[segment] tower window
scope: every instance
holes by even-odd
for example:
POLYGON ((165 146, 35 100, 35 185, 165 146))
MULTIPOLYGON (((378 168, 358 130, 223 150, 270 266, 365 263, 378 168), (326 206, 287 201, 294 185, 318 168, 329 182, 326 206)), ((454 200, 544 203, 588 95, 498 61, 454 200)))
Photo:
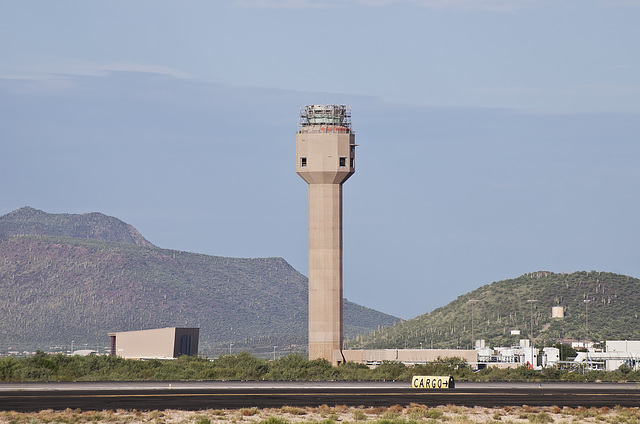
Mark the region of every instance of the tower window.
POLYGON ((350 161, 350 167, 353 168, 354 168, 354 158, 351 158, 350 161))
POLYGON ((301 159, 301 164, 300 162, 301 167, 306 167, 307 165, 307 159, 308 158, 304 157, 299 158, 301 159))
POLYGON ((339 160, 339 166, 341 167, 345 167, 346 165, 346 159, 348 158, 344 157, 340 157, 339 160))

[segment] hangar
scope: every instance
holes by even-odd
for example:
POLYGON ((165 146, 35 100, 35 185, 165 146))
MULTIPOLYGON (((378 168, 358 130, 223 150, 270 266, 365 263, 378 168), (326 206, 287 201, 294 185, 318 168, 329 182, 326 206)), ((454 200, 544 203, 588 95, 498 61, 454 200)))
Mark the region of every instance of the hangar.
POLYGON ((107 333, 110 337, 110 352, 111 356, 119 356, 123 358, 134 359, 172 359, 183 355, 194 356, 198 355, 199 328, 186 328, 168 327, 166 328, 121 332, 107 333))

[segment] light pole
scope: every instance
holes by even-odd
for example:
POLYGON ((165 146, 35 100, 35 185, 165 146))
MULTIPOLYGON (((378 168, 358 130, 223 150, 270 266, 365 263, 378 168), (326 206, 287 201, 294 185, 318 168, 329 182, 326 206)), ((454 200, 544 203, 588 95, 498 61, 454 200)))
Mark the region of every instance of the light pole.
POLYGON ((585 306, 585 310, 586 330, 586 339, 585 348, 589 349, 588 348, 589 339, 588 320, 588 303, 592 300, 590 299, 586 299, 584 300, 585 306))
POLYGON ((278 346, 274 346, 273 351, 273 359, 275 362, 276 356, 276 347, 278 346))
POLYGON ((531 304, 531 331, 530 335, 531 341, 531 365, 533 368, 534 354, 534 345, 533 338, 534 340, 533 333, 533 304, 538 301, 534 299, 527 300, 527 302, 531 304))
POLYGON ((474 333, 474 305, 479 301, 475 299, 471 299, 466 303, 471 303, 471 310, 472 308, 471 315, 471 348, 474 349, 475 338, 474 333))
POLYGON ((234 344, 230 343, 229 348, 229 355, 233 354, 232 353, 232 345, 234 344))

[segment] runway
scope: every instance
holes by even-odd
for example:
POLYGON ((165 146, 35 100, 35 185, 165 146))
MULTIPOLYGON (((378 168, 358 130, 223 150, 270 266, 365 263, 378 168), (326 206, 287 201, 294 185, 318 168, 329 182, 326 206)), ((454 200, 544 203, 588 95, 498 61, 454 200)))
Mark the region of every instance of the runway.
POLYGON ((414 403, 430 406, 449 405, 495 407, 527 405, 531 406, 588 407, 640 406, 640 389, 637 384, 571 383, 485 383, 457 382, 455 389, 441 390, 427 390, 411 389, 409 382, 227 382, 202 381, 198 382, 94 382, 62 383, 0 383, 0 410, 12 410, 26 412, 47 409, 62 410, 67 408, 84 410, 129 409, 147 410, 164 409, 198 410, 207 409, 234 409, 251 407, 268 408, 278 408, 284 406, 318 406, 322 405, 375 406, 407 405, 414 403))

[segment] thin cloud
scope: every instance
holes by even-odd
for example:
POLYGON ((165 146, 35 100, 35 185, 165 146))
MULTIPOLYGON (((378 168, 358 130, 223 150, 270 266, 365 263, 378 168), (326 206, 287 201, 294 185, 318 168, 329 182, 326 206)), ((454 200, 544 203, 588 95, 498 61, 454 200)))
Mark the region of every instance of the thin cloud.
POLYGON ((536 87, 514 86, 507 86, 503 87, 481 87, 468 90, 475 93, 488 94, 504 94, 527 95, 537 95, 553 93, 553 91, 540 88, 536 87))
POLYGON ((611 84, 592 84, 584 86, 585 91, 590 94, 604 97, 606 96, 619 98, 626 97, 631 97, 636 98, 640 93, 640 84, 611 84))
POLYGON ((236 4, 241 7, 252 8, 271 8, 294 9, 323 8, 330 8, 347 5, 350 1, 344 1, 340 3, 328 0, 249 0, 236 0, 236 4))
POLYGON ((0 74, 0 83, 5 82, 4 87, 19 92, 48 93, 61 93, 75 88, 76 84, 68 77, 58 75, 46 74, 0 74))
POLYGON ((45 72, 51 74, 73 75, 92 76, 106 76, 111 73, 116 72, 125 72, 148 73, 167 76, 180 79, 190 78, 188 74, 179 70, 172 68, 153 65, 130 63, 111 63, 103 64, 79 62, 81 63, 68 63, 56 65, 45 66, 46 70, 45 72))
POLYGON ((339 1, 333 0, 236 0, 236 4, 242 7, 267 8, 287 8, 296 9, 309 8, 330 8, 356 5, 365 6, 380 6, 398 4, 406 4, 436 9, 477 10, 510 11, 522 8, 526 5, 532 3, 537 0, 343 0, 339 1))
POLYGON ((640 7, 640 0, 600 0, 599 3, 604 6, 623 6, 640 7))
POLYGON ((473 10, 509 11, 519 9, 535 0, 354 0, 357 4, 367 5, 410 4, 423 7, 438 9, 473 10))
POLYGON ((117 72, 146 73, 180 79, 190 78, 189 74, 173 68, 151 65, 128 63, 118 63, 102 64, 79 62, 74 63, 50 64, 26 68, 0 75, 0 80, 13 84, 14 88, 21 91, 44 92, 61 92, 70 90, 77 87, 74 77, 85 76, 105 77, 117 72))
POLYGON ((172 68, 152 65, 129 63, 115 63, 103 64, 83 62, 70 62, 59 64, 48 64, 29 67, 13 71, 9 74, 0 75, 0 78, 7 79, 35 80, 42 79, 58 79, 67 76, 107 76, 112 73, 117 72, 124 72, 147 73, 166 76, 181 79, 187 79, 191 77, 188 73, 172 68))

